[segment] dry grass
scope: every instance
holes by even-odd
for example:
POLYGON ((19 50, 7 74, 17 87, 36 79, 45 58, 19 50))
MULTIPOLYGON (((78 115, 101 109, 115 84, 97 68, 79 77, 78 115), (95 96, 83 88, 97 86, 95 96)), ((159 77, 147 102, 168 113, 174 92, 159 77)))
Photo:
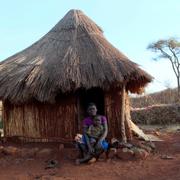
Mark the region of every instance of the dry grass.
POLYGON ((166 90, 154 93, 145 95, 141 97, 133 98, 129 99, 131 100, 131 106, 134 108, 139 108, 146 107, 154 105, 163 104, 173 104, 177 102, 178 98, 177 93, 177 89, 171 89, 170 88, 166 89, 166 90))
POLYGON ((166 90, 136 98, 131 98, 131 107, 132 105, 131 113, 133 121, 137 123, 149 125, 155 124, 159 124, 163 125, 179 123, 180 125, 180 104, 176 103, 178 99, 177 98, 177 89, 166 89, 166 90))
POLYGON ((132 118, 135 123, 146 124, 152 125, 153 124, 162 124, 166 125, 167 124, 171 124, 180 123, 180 104, 172 104, 168 105, 156 105, 150 106, 143 108, 136 108, 131 110, 131 114, 132 118))
POLYGON ((138 67, 138 65, 129 60, 129 59, 113 46, 106 40, 100 27, 98 26, 82 12, 78 10, 71 10, 65 15, 63 19, 58 22, 56 26, 49 31, 45 36, 26 49, 12 56, 0 63, 0 98, 3 100, 8 100, 13 103, 22 103, 35 99, 41 102, 54 102, 56 96, 60 93, 68 93, 76 90, 80 88, 84 88, 88 89, 92 87, 100 87, 107 91, 111 88, 121 88, 122 84, 126 84, 127 90, 134 92, 139 92, 147 83, 151 82, 152 77, 138 67))

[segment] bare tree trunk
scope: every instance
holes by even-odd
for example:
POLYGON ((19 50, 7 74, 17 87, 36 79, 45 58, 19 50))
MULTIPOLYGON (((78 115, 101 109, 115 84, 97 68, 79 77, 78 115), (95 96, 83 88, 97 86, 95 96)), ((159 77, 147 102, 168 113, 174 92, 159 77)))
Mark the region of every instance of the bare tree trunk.
POLYGON ((177 86, 178 84, 177 91, 177 101, 180 102, 180 77, 177 77, 177 86))
POLYGON ((148 136, 145 134, 144 133, 139 127, 132 122, 130 111, 130 106, 129 97, 127 93, 124 95, 126 95, 125 100, 125 122, 126 136, 128 141, 131 141, 133 137, 133 134, 135 134, 141 138, 147 141, 149 140, 148 136))
POLYGON ((126 143, 127 141, 126 133, 125 124, 125 94, 126 96, 125 91, 125 86, 123 85, 121 93, 122 96, 121 101, 121 133, 122 141, 126 143))
POLYGON ((126 92, 125 107, 125 122, 126 136, 128 141, 131 141, 132 139, 132 135, 131 122, 129 121, 131 121, 130 106, 129 97, 127 92, 126 92))

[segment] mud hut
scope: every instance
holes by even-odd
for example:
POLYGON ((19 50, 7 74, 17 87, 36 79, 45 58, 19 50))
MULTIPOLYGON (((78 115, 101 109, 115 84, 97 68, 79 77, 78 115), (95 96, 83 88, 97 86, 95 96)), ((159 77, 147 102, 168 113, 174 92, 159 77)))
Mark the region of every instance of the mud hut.
POLYGON ((0 98, 3 102, 3 113, 4 135, 7 137, 19 136, 20 137, 46 139, 61 138, 67 140, 73 139, 74 135, 81 130, 81 122, 85 114, 86 105, 90 102, 96 102, 100 114, 104 114, 108 117, 109 132, 109 136, 121 137, 123 139, 130 138, 131 132, 128 98, 128 92, 135 93, 140 93, 147 83, 151 82, 152 77, 140 68, 105 39, 101 28, 97 25, 80 10, 70 10, 46 35, 29 47, 10 57, 0 63, 0 98))

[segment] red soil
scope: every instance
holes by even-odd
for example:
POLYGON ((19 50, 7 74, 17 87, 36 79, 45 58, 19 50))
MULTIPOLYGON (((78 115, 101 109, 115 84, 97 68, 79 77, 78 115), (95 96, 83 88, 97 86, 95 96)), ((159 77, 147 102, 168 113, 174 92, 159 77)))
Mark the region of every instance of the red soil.
MULTIPOLYGON (((58 145, 49 145, 48 147, 55 149, 55 153, 50 157, 35 157, 31 158, 23 157, 14 157, 10 155, 0 155, 0 180, 16 179, 20 179, 24 180, 29 179, 55 179, 59 180, 63 179, 70 180, 93 180, 97 179, 110 180, 180 180, 180 132, 177 133, 166 133, 159 135, 164 141, 155 143, 157 148, 155 153, 150 155, 146 160, 127 161, 123 161, 119 159, 112 159, 106 161, 103 159, 93 164, 88 164, 76 166, 74 162, 74 154, 75 152, 71 149, 65 149, 60 153, 58 145), (59 163, 59 167, 52 169, 45 169, 46 163, 45 161, 50 158, 55 158, 59 163), (168 155, 173 157, 173 159, 162 159, 161 156, 163 155, 168 155)), ((29 144, 23 146, 30 147, 34 146, 43 147, 48 145, 35 145, 29 144)), ((22 146, 18 145, 20 149, 22 146)))

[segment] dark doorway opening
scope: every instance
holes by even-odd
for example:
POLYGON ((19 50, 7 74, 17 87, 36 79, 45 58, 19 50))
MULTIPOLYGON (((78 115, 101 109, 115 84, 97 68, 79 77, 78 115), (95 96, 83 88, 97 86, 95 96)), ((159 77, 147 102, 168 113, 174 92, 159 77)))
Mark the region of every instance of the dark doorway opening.
POLYGON ((78 100, 77 104, 78 110, 78 123, 80 127, 83 118, 87 116, 87 112, 86 111, 89 103, 93 103, 92 102, 96 104, 98 110, 97 114, 104 115, 105 112, 104 107, 104 91, 100 88, 92 88, 88 90, 80 89, 82 90, 78 90, 78 100))

